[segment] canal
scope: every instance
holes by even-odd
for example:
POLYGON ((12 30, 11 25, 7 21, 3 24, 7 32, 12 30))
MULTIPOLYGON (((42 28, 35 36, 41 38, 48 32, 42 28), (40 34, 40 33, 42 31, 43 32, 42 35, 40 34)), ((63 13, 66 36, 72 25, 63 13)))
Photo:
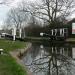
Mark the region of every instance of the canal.
POLYGON ((75 75, 75 44, 67 43, 54 43, 56 44, 52 43, 47 42, 49 43, 47 43, 43 42, 45 43, 39 42, 41 43, 32 42, 32 47, 25 53, 23 58, 22 59, 23 62, 32 73, 32 75, 75 75))

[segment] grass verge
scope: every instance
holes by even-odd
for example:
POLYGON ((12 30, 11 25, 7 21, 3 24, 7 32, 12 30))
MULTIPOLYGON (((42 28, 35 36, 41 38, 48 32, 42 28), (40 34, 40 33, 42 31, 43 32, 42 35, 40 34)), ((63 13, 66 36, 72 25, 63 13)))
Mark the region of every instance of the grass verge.
POLYGON ((9 50, 10 51, 21 48, 24 48, 25 46, 25 42, 22 42, 18 41, 14 42, 9 40, 1 40, 0 38, 0 48, 4 49, 4 51, 8 53, 8 54, 4 55, 0 55, 0 75, 27 75, 26 71, 17 63, 16 64, 16 60, 9 55, 9 50))
POLYGON ((1 48, 8 52, 9 51, 16 50, 14 49, 24 48, 25 46, 25 42, 15 41, 8 40, 2 39, 0 39, 0 48, 1 48))

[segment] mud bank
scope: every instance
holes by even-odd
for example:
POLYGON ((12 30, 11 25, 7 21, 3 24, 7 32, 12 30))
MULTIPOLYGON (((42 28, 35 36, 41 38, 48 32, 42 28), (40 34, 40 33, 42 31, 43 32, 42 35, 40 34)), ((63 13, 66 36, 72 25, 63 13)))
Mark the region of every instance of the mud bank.
POLYGON ((16 58, 16 62, 22 66, 27 72, 27 75, 32 75, 32 74, 27 68, 23 62, 20 58, 22 56, 23 56, 24 53, 31 48, 32 44, 27 42, 26 45, 26 47, 22 49, 18 49, 10 52, 9 53, 15 60, 16 58))

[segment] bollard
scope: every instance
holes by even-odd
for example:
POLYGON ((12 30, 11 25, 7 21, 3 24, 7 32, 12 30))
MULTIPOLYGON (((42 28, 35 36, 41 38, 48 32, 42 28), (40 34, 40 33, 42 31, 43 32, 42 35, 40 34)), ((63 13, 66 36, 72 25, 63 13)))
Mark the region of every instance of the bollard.
POLYGON ((0 49, 0 54, 3 54, 3 49, 0 49))

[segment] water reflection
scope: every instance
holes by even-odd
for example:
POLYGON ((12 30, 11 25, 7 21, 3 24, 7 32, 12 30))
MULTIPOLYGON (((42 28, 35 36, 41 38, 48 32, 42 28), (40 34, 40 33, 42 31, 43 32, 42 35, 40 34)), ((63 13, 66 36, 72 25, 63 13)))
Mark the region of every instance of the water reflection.
POLYGON ((24 59, 23 57, 23 61, 25 64, 30 70, 33 74, 34 75, 74 75, 75 71, 74 73, 75 69, 75 63, 73 59, 75 58, 75 48, 73 47, 71 47, 73 46, 69 44, 65 44, 61 45, 63 44, 59 45, 61 44, 53 45, 55 44, 48 46, 41 45, 39 44, 40 45, 33 43, 31 49, 26 53, 24 59))

